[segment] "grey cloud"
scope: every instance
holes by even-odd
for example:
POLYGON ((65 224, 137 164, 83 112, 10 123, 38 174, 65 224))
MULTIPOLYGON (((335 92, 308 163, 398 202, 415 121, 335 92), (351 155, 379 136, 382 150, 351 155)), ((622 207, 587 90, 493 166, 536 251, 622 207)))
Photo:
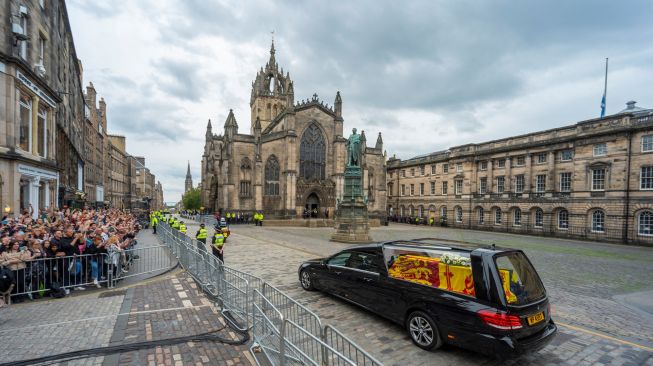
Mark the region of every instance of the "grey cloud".
POLYGON ((113 17, 123 12, 124 7, 120 6, 115 6, 114 2, 110 0, 68 0, 72 5, 90 14, 99 18, 108 18, 113 17))
POLYGON ((309 2, 304 4, 289 2, 260 3, 240 2, 235 3, 192 0, 178 3, 177 16, 186 20, 167 30, 183 41, 208 34, 215 34, 239 42, 269 38, 269 30, 277 29, 279 63, 290 70, 296 80, 296 95, 300 98, 316 91, 324 93, 339 89, 354 103, 369 107, 455 110, 467 105, 510 98, 523 92, 525 72, 537 72, 551 66, 552 60, 560 61, 585 55, 599 63, 607 50, 627 50, 637 40, 645 44, 651 35, 651 31, 635 33, 631 31, 651 13, 652 3, 640 2, 628 6, 612 1, 552 3, 531 1, 521 2, 502 1, 489 3, 466 1, 446 4, 428 1, 409 2, 373 1, 350 3, 309 2), (291 53, 299 55, 301 60, 291 68, 287 61, 291 53), (591 43, 593 52, 584 51, 591 43), (320 14, 310 18, 301 14, 320 14))
POLYGON ((203 89, 202 85, 203 81, 198 74, 198 70, 193 63, 185 61, 175 60, 166 58, 158 60, 153 63, 154 77, 157 81, 157 85, 159 89, 175 97, 192 101, 197 101, 203 93, 203 89))

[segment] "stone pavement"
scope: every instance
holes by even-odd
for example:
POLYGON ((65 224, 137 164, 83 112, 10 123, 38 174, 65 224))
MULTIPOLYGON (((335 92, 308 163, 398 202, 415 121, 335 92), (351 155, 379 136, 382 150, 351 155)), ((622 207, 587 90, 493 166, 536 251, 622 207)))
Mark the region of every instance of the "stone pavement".
MULTIPOLYGON (((63 299, 55 299, 17 304, 0 309, 0 363, 34 358, 72 351, 197 334, 215 330, 222 337, 233 340, 240 339, 239 335, 225 327, 225 322, 218 310, 198 289, 193 280, 183 271, 175 270, 167 274, 128 285, 124 281, 121 287, 101 291, 81 292, 63 299)), ((246 345, 233 346, 220 343, 203 341, 182 343, 176 345, 62 362, 62 365, 217 365, 251 365, 255 363, 246 345)), ((156 245, 158 241, 151 235, 142 237, 138 237, 141 247, 156 245)))
MULTIPOLYGON (((526 364, 541 365, 553 364, 572 365, 653 365, 653 327, 651 319, 627 308, 614 299, 619 290, 653 287, 651 276, 653 252, 650 248, 643 248, 482 232, 465 233, 455 232, 450 229, 394 225, 373 230, 373 237, 378 240, 418 237, 439 237, 476 242, 486 240, 513 247, 523 247, 542 276, 553 302, 554 320, 558 321, 560 332, 552 344, 536 354, 501 362, 454 347, 446 347, 435 352, 425 352, 412 344, 404 329, 345 302, 319 292, 302 291, 297 278, 297 269, 300 263, 308 259, 330 255, 348 245, 328 242, 330 229, 256 227, 249 225, 232 225, 232 235, 225 247, 225 264, 258 276, 274 285, 319 315, 324 322, 335 326, 386 365, 493 365, 497 364, 520 365, 526 364)), ((188 234, 193 236, 198 226, 190 224, 188 234)))

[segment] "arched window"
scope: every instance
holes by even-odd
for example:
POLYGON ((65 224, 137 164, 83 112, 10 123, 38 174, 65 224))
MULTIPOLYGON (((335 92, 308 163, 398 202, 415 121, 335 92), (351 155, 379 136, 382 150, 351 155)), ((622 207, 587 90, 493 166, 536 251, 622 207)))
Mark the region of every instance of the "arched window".
POLYGON ((500 208, 496 208, 495 211, 495 225, 501 225, 502 223, 502 211, 500 208))
POLYGON ((463 211, 461 207, 459 206, 458 205, 455 209, 455 212, 456 222, 461 223, 462 223, 463 219, 463 211))
POLYGON ((410 217, 414 217, 414 208, 411 204, 411 206, 409 206, 409 215, 410 217))
POLYGON ((563 209, 558 212, 558 228, 561 229, 568 229, 569 225, 569 214, 567 210, 563 209))
POLYGON ((596 210, 592 212, 592 232, 604 233, 605 229, 604 225, 605 223, 605 215, 603 211, 599 210, 596 210))
POLYGON ((251 176, 252 168, 251 161, 246 157, 242 159, 240 169, 240 194, 239 192, 240 197, 252 197, 251 186, 251 176))
POLYGON ((538 208, 538 209, 535 210, 535 215, 534 226, 538 228, 544 227, 543 226, 543 210, 542 210, 538 208))
POLYGON ((638 234, 646 236, 653 236, 653 211, 644 211, 639 214, 638 219, 638 234))
POLYGON ((446 206, 442 206, 440 212, 441 210, 441 218, 446 221, 447 217, 447 210, 446 206))
POLYGON ((271 155, 267 160, 265 167, 265 195, 270 196, 279 196, 279 186, 280 168, 279 163, 275 156, 271 155))
POLYGON ((423 216, 423 207, 421 204, 418 208, 418 215, 421 219, 423 216))
POLYGON ((325 167, 326 143, 321 131, 315 123, 312 123, 304 132, 301 139, 300 152, 300 176, 305 179, 325 179, 325 167))
POLYGON ((513 211, 513 226, 521 226, 521 209, 519 208, 515 208, 513 211))
POLYGON ((479 207, 477 211, 478 217, 478 223, 481 225, 485 224, 484 223, 484 209, 481 207, 479 207))

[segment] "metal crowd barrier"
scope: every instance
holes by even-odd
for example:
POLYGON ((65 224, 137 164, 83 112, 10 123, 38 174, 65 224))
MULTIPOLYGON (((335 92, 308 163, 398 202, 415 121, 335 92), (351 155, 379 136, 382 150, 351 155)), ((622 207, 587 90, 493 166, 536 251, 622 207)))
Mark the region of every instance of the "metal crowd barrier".
MULTIPOLYGON (((267 358, 271 364, 276 366, 297 365, 313 365, 317 366, 346 365, 378 366, 382 364, 344 335, 329 325, 324 326, 317 315, 278 289, 255 276, 226 266, 210 252, 204 244, 171 228, 165 222, 158 225, 158 234, 180 263, 202 288, 217 299, 223 313, 229 313, 230 317, 238 322, 238 326, 243 330, 251 330, 254 342, 251 348, 253 352, 259 349, 267 358)), ((201 221, 206 223, 215 218, 211 216, 200 216, 201 221)))

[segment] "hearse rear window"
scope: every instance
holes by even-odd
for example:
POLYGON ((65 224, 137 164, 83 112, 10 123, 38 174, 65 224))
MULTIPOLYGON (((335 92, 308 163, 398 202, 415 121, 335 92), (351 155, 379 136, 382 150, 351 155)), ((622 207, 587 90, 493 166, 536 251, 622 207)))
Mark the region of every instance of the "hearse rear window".
POLYGON ((475 297, 474 283, 469 253, 443 250, 386 246, 384 250, 384 257, 389 276, 394 278, 470 296, 475 297))
POLYGON ((506 255, 499 256, 494 259, 501 279, 503 292, 508 305, 525 305, 541 299, 545 296, 545 290, 541 281, 537 273, 523 253, 519 252, 513 252, 506 255))

